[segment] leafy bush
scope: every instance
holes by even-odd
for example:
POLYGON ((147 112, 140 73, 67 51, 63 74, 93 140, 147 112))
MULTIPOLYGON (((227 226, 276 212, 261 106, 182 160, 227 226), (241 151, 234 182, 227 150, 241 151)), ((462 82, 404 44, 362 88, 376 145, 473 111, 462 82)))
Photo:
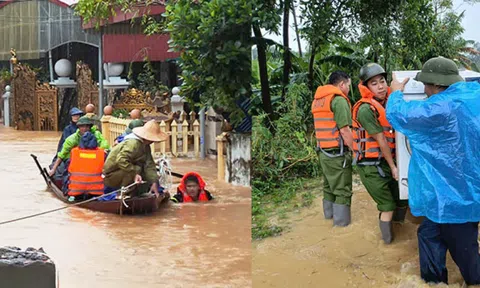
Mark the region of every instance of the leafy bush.
POLYGON ((253 171, 254 187, 262 194, 267 194, 278 186, 281 182, 298 177, 307 176, 312 177, 320 174, 320 169, 317 154, 314 148, 314 135, 308 133, 309 128, 312 124, 310 109, 310 92, 305 84, 294 84, 289 87, 285 102, 279 104, 278 111, 281 116, 278 120, 274 121, 275 130, 274 134, 264 125, 266 116, 265 113, 254 118, 254 122, 252 136, 253 171))

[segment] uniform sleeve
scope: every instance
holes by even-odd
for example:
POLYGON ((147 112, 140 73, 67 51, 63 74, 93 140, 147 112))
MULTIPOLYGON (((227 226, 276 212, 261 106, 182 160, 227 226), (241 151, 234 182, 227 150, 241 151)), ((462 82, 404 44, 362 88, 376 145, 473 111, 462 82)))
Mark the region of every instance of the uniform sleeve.
POLYGON ((98 146, 99 147, 105 149, 110 149, 109 143, 106 140, 103 136, 101 132, 97 130, 96 132, 95 130, 95 135, 97 140, 98 146))
POLYGON ((369 104, 363 104, 359 107, 357 119, 358 121, 365 130, 371 135, 381 133, 383 132, 383 128, 380 124, 376 115, 375 116, 375 112, 371 109, 369 104))
POLYGON ((154 183, 154 182, 158 181, 159 177, 158 175, 153 157, 152 158, 150 147, 148 146, 146 150, 146 161, 144 171, 145 180, 150 183, 154 183))
POLYGON ((416 131, 429 132, 431 129, 443 124, 447 121, 445 112, 450 110, 447 106, 446 108, 447 103, 429 103, 428 99, 424 101, 405 101, 403 98, 403 93, 399 90, 392 93, 389 97, 387 104, 386 115, 387 119, 394 129, 408 136, 411 132, 416 131))
POLYGON ((340 96, 336 96, 332 101, 332 111, 334 114, 334 119, 337 124, 337 127, 340 129, 346 126, 352 126, 352 116, 350 107, 346 99, 340 96))
POLYGON ((214 198, 211 194, 210 192, 205 190, 205 192, 209 201, 213 200, 214 198))
POLYGON ((172 195, 171 200, 176 203, 183 203, 183 194, 179 192, 178 192, 173 196, 172 195))
POLYGON ((125 144, 119 148, 121 149, 118 153, 116 159, 117 164, 120 169, 128 173, 128 172, 138 174, 142 173, 141 172, 141 167, 132 163, 133 156, 136 152, 137 154, 138 149, 136 149, 135 141, 130 141, 130 143, 123 143, 125 144))
POLYGON ((61 150, 57 155, 57 156, 63 160, 67 159, 70 157, 70 153, 73 148, 77 146, 78 146, 79 138, 77 133, 75 133, 66 138, 61 150))
POLYGON ((57 148, 57 152, 60 152, 62 150, 63 144, 65 141, 65 132, 63 132, 58 144, 57 148))

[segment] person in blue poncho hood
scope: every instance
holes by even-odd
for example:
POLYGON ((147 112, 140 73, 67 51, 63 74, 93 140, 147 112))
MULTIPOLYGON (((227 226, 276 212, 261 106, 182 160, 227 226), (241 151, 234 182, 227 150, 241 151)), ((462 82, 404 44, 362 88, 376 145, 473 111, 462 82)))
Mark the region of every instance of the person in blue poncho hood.
POLYGON ((391 87, 394 92, 390 96, 386 110, 387 118, 395 130, 401 132, 409 139, 412 153, 408 171, 409 187, 409 204, 413 215, 425 217, 417 232, 418 240, 421 278, 428 282, 443 282, 448 284, 448 276, 446 266, 446 255, 447 249, 458 267, 467 285, 480 284, 480 260, 478 240, 478 226, 480 218, 480 84, 476 82, 464 82, 455 63, 448 58, 436 57, 427 61, 415 79, 425 84, 424 91, 428 98, 424 101, 404 101, 402 91, 409 79, 399 83, 394 76, 391 87))

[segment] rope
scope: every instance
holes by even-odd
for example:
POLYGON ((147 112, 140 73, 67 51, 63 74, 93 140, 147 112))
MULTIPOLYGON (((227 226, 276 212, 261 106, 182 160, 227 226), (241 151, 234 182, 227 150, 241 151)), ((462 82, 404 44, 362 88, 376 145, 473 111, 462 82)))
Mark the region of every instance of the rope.
POLYGON ((139 183, 133 183, 127 186, 123 187, 119 189, 106 194, 101 195, 84 201, 73 204, 66 206, 50 210, 39 213, 34 214, 18 218, 6 221, 0 222, 0 225, 15 222, 22 220, 31 218, 47 214, 65 209, 70 208, 68 207, 78 206, 86 203, 95 201, 100 198, 106 196, 116 193, 123 190, 126 190, 134 186, 134 185, 146 183, 143 181, 139 183))

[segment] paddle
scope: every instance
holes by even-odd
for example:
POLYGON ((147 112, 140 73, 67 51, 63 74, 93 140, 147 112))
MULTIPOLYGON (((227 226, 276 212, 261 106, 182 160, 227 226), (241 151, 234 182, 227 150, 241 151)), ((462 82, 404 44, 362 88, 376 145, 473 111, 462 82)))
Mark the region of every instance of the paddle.
POLYGON ((49 177, 48 173, 42 173, 47 171, 46 170, 46 169, 41 167, 40 163, 39 163, 36 155, 32 154, 31 155, 31 156, 34 160, 44 179, 47 184, 48 184, 48 179, 47 181, 46 174, 50 179, 51 180, 52 180, 50 176, 49 177))

